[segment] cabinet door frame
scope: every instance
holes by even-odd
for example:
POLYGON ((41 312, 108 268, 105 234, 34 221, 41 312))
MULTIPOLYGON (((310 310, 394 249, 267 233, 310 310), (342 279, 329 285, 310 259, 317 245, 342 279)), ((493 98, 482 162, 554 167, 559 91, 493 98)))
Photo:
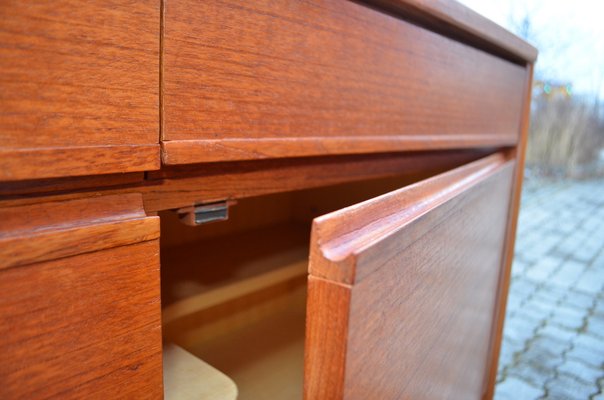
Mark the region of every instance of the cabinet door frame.
POLYGON ((500 295, 499 286, 506 259, 505 255, 516 160, 498 153, 421 182, 315 219, 311 239, 305 363, 305 396, 309 399, 357 399, 372 393, 384 399, 421 396, 481 398, 486 390, 496 311, 500 295), (452 361, 452 357, 470 364, 460 368, 452 361), (475 356, 462 347, 476 345, 475 356), (476 296, 475 314, 463 311, 471 308, 476 296), (450 341, 440 346, 436 338, 450 341), (473 330, 465 329, 467 323, 472 323, 473 330))

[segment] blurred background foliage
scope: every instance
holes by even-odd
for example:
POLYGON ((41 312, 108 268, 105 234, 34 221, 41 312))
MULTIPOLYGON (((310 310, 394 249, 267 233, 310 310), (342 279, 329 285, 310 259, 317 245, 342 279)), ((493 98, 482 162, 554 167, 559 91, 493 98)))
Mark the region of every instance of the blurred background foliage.
POLYGON ((554 177, 585 178, 604 175, 604 113, 597 97, 575 96, 569 88, 569 84, 562 85, 535 80, 533 91, 533 98, 531 110, 531 120, 526 159, 527 167, 531 169, 530 173, 554 177))
POLYGON ((527 177, 580 178, 604 177, 604 49, 604 26, 599 3, 591 0, 506 0, 460 0, 471 8, 502 25, 535 46, 539 51, 539 57, 535 66, 530 130, 527 152, 527 177))
MULTIPOLYGON (((574 71, 568 70, 568 81, 562 82, 554 80, 555 74, 547 66, 541 67, 538 60, 535 71, 531 112, 531 122, 527 148, 526 163, 530 174, 550 177, 587 178, 604 175, 604 113, 598 92, 574 94, 572 80, 574 71)), ((547 56, 556 55, 563 60, 567 48, 573 45, 573 37, 564 37, 559 40, 551 40, 551 32, 540 32, 534 27, 533 16, 536 11, 525 9, 524 14, 511 14, 508 18, 511 29, 518 35, 534 45, 547 56)), ((600 86, 602 82, 594 82, 593 87, 600 86)), ((597 79, 601 80, 602 74, 597 79)))

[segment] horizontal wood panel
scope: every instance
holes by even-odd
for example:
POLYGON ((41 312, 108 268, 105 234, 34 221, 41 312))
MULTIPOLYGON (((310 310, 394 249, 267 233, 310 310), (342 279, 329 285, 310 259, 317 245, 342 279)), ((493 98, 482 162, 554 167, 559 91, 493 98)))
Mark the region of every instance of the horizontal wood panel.
POLYGON ((29 148, 15 149, 0 149, 0 181, 10 181, 78 176, 119 173, 160 169, 160 146, 156 145, 132 145, 110 146, 29 148))
POLYGON ((158 144, 159 134, 159 52, 160 0, 149 0, 134 3, 122 0, 79 2, 71 0, 49 1, 3 1, 0 5, 0 70, 0 139, 5 153, 0 162, 0 180, 31 179, 152 169, 158 167, 158 151, 152 147, 130 148, 121 147, 158 144))
MULTIPOLYGON (((2 198, 32 195, 37 196, 42 196, 54 193, 76 192, 92 188, 100 189, 105 188, 130 186, 134 187, 144 182, 145 176, 145 172, 131 172, 133 173, 110 174, 88 176, 72 177, 65 177, 53 179, 46 179, 4 182, 0 186, 0 195, 2 198)), ((1 208, 3 203, 0 203, 1 208)))
POLYGON ((146 211, 154 211, 189 206, 193 203, 207 202, 228 199, 234 199, 323 186, 389 176, 437 173, 483 156, 485 151, 468 151, 450 152, 419 152, 413 153, 304 158, 281 160, 244 161, 240 162, 207 164, 200 168, 196 166, 179 166, 148 174, 151 179, 148 186, 142 188, 145 207, 146 211))
POLYGON ((145 181, 111 186, 90 176, 90 182, 98 184, 87 184, 70 192, 64 184, 72 181, 53 183, 49 181, 40 185, 39 181, 33 181, 34 187, 17 182, 4 188, 0 208, 29 205, 42 201, 62 201, 77 198, 89 198, 118 194, 143 193, 145 211, 150 212, 189 206, 193 203, 221 200, 227 198, 235 199, 282 192, 398 175, 416 175, 428 176, 479 158, 493 151, 492 149, 470 149, 453 151, 375 154, 262 160, 216 163, 197 165, 164 166, 161 170, 147 173, 145 181), (44 189, 34 195, 35 185, 44 189))
POLYGON ((159 238, 159 217, 147 217, 143 209, 141 193, 127 194, 48 202, 4 208, 0 208, 0 218, 3 224, 3 229, 0 233, 0 269, 58 258, 151 240, 159 238))
POLYGON ((191 0, 170 0, 165 3, 163 94, 163 162, 169 164, 331 154, 513 145, 517 142, 525 71, 522 67, 357 3, 343 0, 315 0, 307 2, 275 2, 264 0, 251 3, 238 0, 195 2, 191 0))
POLYGON ((366 3, 375 5, 385 10, 399 14, 431 29, 467 42, 486 50, 515 60, 519 62, 530 63, 535 61, 538 53, 537 49, 519 37, 503 28, 492 21, 475 12, 457 1, 447 0, 362 0, 366 3))
POLYGON ((475 135, 452 135, 446 138, 436 135, 378 136, 356 137, 305 138, 269 139, 265 138, 251 139, 191 140, 166 141, 162 143, 162 162, 169 165, 188 164, 200 162, 199 156, 203 154, 203 162, 213 162, 233 160, 253 159, 283 158, 288 156, 297 157, 323 155, 356 154, 379 153, 399 151, 430 150, 442 150, 460 148, 491 147, 499 147, 508 146, 514 143, 516 139, 516 134, 495 136, 475 135))
POLYGON ((4 270, 0 270, 0 315, 2 315, 0 353, 0 397, 7 399, 25 398, 100 399, 162 399, 161 335, 158 239, 140 244, 132 245, 4 270))
POLYGON ((347 399, 453 398, 480 399, 483 394, 499 277, 501 272, 514 167, 514 162, 495 155, 411 186, 325 216, 315 220, 311 246, 306 358, 306 398, 347 399))

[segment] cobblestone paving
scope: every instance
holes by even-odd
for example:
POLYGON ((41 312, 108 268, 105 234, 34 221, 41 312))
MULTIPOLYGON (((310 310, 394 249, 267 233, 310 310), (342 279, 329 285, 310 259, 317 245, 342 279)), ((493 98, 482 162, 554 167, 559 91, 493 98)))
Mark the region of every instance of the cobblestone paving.
POLYGON ((495 400, 552 399, 604 399, 604 180, 578 182, 567 181, 554 183, 527 184, 523 195, 518 230, 518 235, 504 334, 495 400))

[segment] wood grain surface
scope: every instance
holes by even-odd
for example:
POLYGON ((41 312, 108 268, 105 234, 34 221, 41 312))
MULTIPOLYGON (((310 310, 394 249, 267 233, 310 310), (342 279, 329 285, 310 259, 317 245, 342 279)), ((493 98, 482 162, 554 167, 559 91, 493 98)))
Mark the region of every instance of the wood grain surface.
POLYGON ((79 191, 85 191, 93 188, 97 190, 120 187, 135 187, 142 184, 145 178, 145 172, 133 172, 131 173, 111 174, 87 176, 69 177, 58 178, 20 181, 4 182, 0 185, 0 198, 4 198, 24 196, 36 196, 41 198, 51 196, 57 193, 75 193, 79 191))
POLYGON ((2 315, 0 353, 0 397, 4 399, 28 398, 99 399, 158 399, 162 397, 161 337, 158 239, 142 243, 74 256, 0 271, 0 315, 2 315))
POLYGON ((498 298, 493 322, 494 326, 488 367, 489 371, 486 384, 486 398, 490 399, 494 397, 499 358, 503 337, 503 332, 513 259, 521 197, 524 172, 524 167, 529 130, 531 110, 532 83, 534 66, 532 64, 527 71, 525 85, 525 97, 523 107, 523 115, 520 127, 521 131, 521 143, 511 151, 517 161, 514 179, 514 186, 512 191, 508 221, 507 235, 505 239, 505 258, 499 281, 498 298))
POLYGON ((50 202, 1 209, 0 257, 0 313, 2 320, 0 327, 0 398, 87 398, 94 399, 123 398, 162 398, 161 351, 161 322, 159 268, 159 217, 147 217, 143 209, 141 194, 128 194, 50 202))
POLYGON ((497 154, 425 181, 325 216, 315 220, 311 242, 310 272, 305 370, 306 374, 305 395, 307 399, 348 399, 451 398, 480 399, 483 395, 493 316, 503 258, 514 163, 497 154))
POLYGON ((39 180, 45 178, 76 177, 80 176, 131 172, 160 169, 160 146, 155 144, 151 145, 120 145, 78 146, 69 146, 69 141, 66 137, 65 147, 29 148, 13 149, 8 143, 6 148, 0 150, 0 180, 10 182, 26 180, 39 180))
POLYGON ((476 159, 490 151, 486 149, 476 150, 430 152, 395 154, 301 158, 282 160, 265 160, 242 162, 204 164, 203 168, 182 166, 147 174, 151 180, 147 186, 142 188, 145 208, 148 212, 187 206, 196 203, 249 197, 273 193, 303 189, 389 176, 436 173, 476 159))
POLYGON ((316 0, 305 2, 275 2, 264 0, 251 3, 240 0, 197 2, 190 0, 169 0, 165 5, 163 85, 163 162, 169 164, 349 153, 514 145, 517 141, 523 91, 524 68, 355 2, 338 0, 316 0))
POLYGON ((46 1, 40 0, 23 2, 10 0, 0 2, 0 70, 0 140, 3 145, 0 162, 0 180, 31 179, 143 170, 158 168, 159 108, 159 56, 160 0, 147 0, 135 3, 123 0, 80 2, 70 0, 46 1))
POLYGON ((493 149, 472 149, 451 151, 318 157, 249 161, 166 167, 146 174, 147 180, 136 183, 115 185, 113 180, 91 179, 92 185, 85 185, 69 190, 69 181, 63 181, 54 187, 52 182, 34 181, 32 185, 45 188, 39 193, 35 193, 35 189, 24 182, 6 186, 6 195, 0 196, 0 208, 35 204, 41 201, 62 201, 77 198, 133 193, 143 193, 145 209, 148 213, 189 206, 194 203, 220 200, 230 198, 237 199, 268 194, 397 175, 408 175, 437 173, 479 158, 494 151, 493 149))
POLYGON ((362 0, 363 3, 372 4, 387 11, 404 17, 435 31, 501 56, 510 58, 522 64, 533 63, 537 57, 537 49, 529 43, 455 0, 362 0))
POLYGON ((0 234, 0 269, 63 257, 155 239, 159 238, 159 217, 146 217, 142 204, 142 195, 135 193, 128 194, 52 202, 46 202, 16 207, 0 208, 0 219, 2 223, 0 234))

